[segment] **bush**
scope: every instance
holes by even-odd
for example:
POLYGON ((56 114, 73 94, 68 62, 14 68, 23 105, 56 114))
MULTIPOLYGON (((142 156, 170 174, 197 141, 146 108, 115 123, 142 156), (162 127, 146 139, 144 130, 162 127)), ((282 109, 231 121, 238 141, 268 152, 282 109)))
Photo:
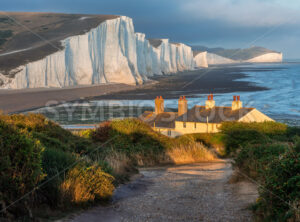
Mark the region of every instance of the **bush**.
MULTIPOLYGON (((95 133, 100 140, 98 142, 102 142, 106 141, 101 133, 105 132, 105 137, 112 139, 109 143, 115 148, 113 149, 125 152, 129 155, 137 153, 142 153, 147 156, 150 153, 157 153, 163 150, 164 146, 166 147, 164 143, 163 136, 153 131, 148 125, 137 119, 125 119, 123 120, 116 120, 109 123, 105 123, 104 127, 100 127, 100 129, 95 131, 95 133)), ((93 137, 96 138, 96 136, 93 137)))
POLYGON ((288 132, 287 131, 288 128, 286 124, 275 122, 263 122, 259 123, 255 122, 250 123, 240 122, 224 122, 221 127, 221 131, 224 133, 231 132, 229 131, 246 130, 244 129, 252 130, 256 131, 262 134, 267 134, 265 135, 272 136, 284 135, 288 132))
POLYGON ((257 205, 257 209, 267 221, 299 221, 300 217, 300 153, 293 150, 291 150, 276 160, 271 163, 266 169, 265 175, 266 175, 264 184, 263 185, 264 189, 260 189, 260 197, 259 201, 257 205))
POLYGON ((260 144, 258 145, 246 145, 248 146, 242 148, 235 159, 235 165, 239 167, 239 168, 250 176, 250 177, 258 179, 264 179, 265 177, 265 171, 270 163, 275 160, 279 158, 281 154, 285 153, 285 151, 289 149, 286 145, 280 144, 260 144))
POLYGON ((225 141, 226 147, 229 153, 235 153, 235 166, 251 177, 259 181, 261 185, 259 192, 260 196, 254 208, 262 221, 300 221, 300 174, 300 145, 299 128, 291 127, 278 123, 225 123, 222 127, 222 133, 226 134, 225 141), (294 144, 298 142, 298 146, 294 144))
POLYGON ((92 139, 93 133, 94 135, 94 130, 90 129, 86 130, 79 131, 79 136, 86 139, 92 139))
POLYGON ((240 148, 244 147, 249 144, 264 144, 269 143, 273 140, 281 141, 286 139, 287 133, 287 125, 281 123, 273 122, 253 123, 231 122, 224 122, 221 127, 222 134, 224 134, 224 138, 223 138, 225 145, 227 155, 233 154, 237 152, 240 148))
POLYGON ((114 179, 112 176, 102 171, 100 167, 96 166, 86 166, 82 164, 78 164, 78 165, 69 171, 67 175, 66 180, 62 183, 61 188, 62 196, 64 201, 71 202, 76 205, 81 204, 87 204, 94 201, 104 200, 108 200, 112 196, 114 189, 113 181, 114 179))
MULTIPOLYGON (((41 157, 43 149, 39 141, 32 139, 30 135, 26 133, 20 132, 20 130, 14 128, 1 120, 0 121, 0 197, 0 201, 2 205, 0 209, 11 204, 27 193, 33 190, 33 188, 43 179, 43 174, 41 164, 41 157)), ((15 215, 25 214, 29 212, 24 212, 32 203, 34 193, 25 198, 26 202, 22 201, 18 202, 7 210, 15 215)))
POLYGON ((98 142, 104 143, 105 142, 110 138, 110 134, 111 128, 110 122, 104 122, 99 125, 99 126, 95 131, 91 133, 91 137, 93 141, 98 142))
POLYGON ((1 118, 6 122, 13 125, 22 130, 32 134, 33 137, 41 141, 42 144, 46 147, 56 149, 61 149, 65 151, 74 152, 81 154, 85 153, 92 149, 93 145, 88 139, 83 138, 74 135, 70 132, 62 128, 57 124, 47 119, 41 114, 29 114, 25 115, 21 114, 17 114, 13 115, 2 115, 1 118))
POLYGON ((56 206, 60 203, 62 198, 60 192, 60 187, 63 182, 68 171, 70 167, 72 168, 76 160, 76 157, 70 153, 58 149, 48 148, 43 152, 42 164, 44 171, 47 175, 43 182, 46 181, 48 182, 41 188, 42 195, 46 198, 48 203, 52 206, 56 206))
POLYGON ((254 130, 243 129, 245 130, 235 130, 227 132, 226 131, 226 136, 224 137, 224 141, 226 145, 226 154, 234 154, 240 149, 250 144, 265 144, 271 141, 269 139, 266 135, 254 130))
MULTIPOLYGON (((34 212, 30 209, 44 204, 54 208, 68 207, 71 203, 89 202, 95 200, 108 198, 111 194, 114 188, 112 184, 113 177, 102 171, 98 164, 91 167, 85 167, 92 162, 85 154, 96 147, 89 138, 76 136, 39 114, 32 114, 24 115, 20 115, 0 115, 0 168, 1 172, 0 177, 0 209, 8 205, 21 197, 36 186, 41 185, 33 194, 25 198, 26 202, 21 201, 9 208, 6 217, 10 212, 16 216, 23 216, 29 212, 34 212), (76 160, 80 160, 82 165, 74 167, 76 160)), ((106 163, 100 162, 107 171, 111 170, 106 163)))

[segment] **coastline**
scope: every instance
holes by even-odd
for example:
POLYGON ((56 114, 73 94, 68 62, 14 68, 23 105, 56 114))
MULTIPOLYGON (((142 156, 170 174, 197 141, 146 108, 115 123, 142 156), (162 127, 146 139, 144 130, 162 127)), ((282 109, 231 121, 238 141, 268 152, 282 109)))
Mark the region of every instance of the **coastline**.
POLYGON ((269 90, 267 88, 256 86, 252 83, 241 79, 248 77, 243 72, 251 70, 264 71, 266 70, 253 67, 239 67, 231 66, 229 67, 212 67, 212 68, 181 72, 173 75, 157 76, 151 77, 149 82, 143 85, 109 84, 105 84, 93 86, 77 86, 65 88, 47 88, 33 89, 11 90, 0 90, 0 110, 5 114, 18 113, 32 110, 47 106, 54 106, 68 102, 96 100, 103 100, 152 99, 161 94, 165 99, 173 99, 177 98, 181 95, 185 95, 191 97, 197 97, 198 94, 217 93, 223 93, 243 91, 252 92, 256 91, 269 90))
POLYGON ((266 69, 253 67, 223 66, 216 66, 211 68, 182 72, 175 75, 165 76, 155 76, 151 78, 159 82, 155 85, 151 85, 120 93, 108 94, 94 97, 93 99, 100 100, 151 100, 157 96, 163 96, 164 99, 177 99, 183 95, 190 97, 198 97, 199 94, 220 93, 243 92, 251 92, 268 90, 268 88, 255 85, 253 82, 242 80, 248 77, 248 75, 243 73, 254 70, 257 71, 266 71, 266 69))

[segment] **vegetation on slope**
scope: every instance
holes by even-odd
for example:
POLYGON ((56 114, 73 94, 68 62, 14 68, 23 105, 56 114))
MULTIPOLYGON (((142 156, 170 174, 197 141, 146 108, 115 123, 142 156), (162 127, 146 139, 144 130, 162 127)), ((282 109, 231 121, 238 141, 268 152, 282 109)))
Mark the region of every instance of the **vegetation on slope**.
POLYGON ((113 182, 114 178, 103 170, 100 164, 90 159, 86 155, 94 146, 90 140, 76 136, 63 129, 58 125, 48 120, 41 115, 30 114, 28 115, 22 115, 0 116, 0 163, 1 167, 0 186, 0 216, 15 219, 21 216, 30 218, 35 216, 35 209, 41 206, 47 206, 53 209, 67 209, 78 206, 86 206, 88 203, 100 200, 106 200, 112 193, 114 189, 113 182))
POLYGON ((0 30, 0 48, 8 39, 9 38, 13 35, 13 34, 11 30, 0 30))
POLYGON ((116 185, 125 180, 133 173, 137 172, 136 167, 165 163, 184 163, 216 159, 213 153, 204 146, 185 137, 172 139, 155 132, 147 125, 136 119, 118 120, 101 124, 97 130, 89 130, 80 132, 76 135, 65 130, 55 123, 38 114, 31 114, 27 115, 0 115, 0 167, 1 171, 0 178, 0 216, 13 219, 20 218, 24 219, 47 215, 40 215, 39 212, 50 212, 54 210, 68 210, 77 207, 84 207, 96 202, 109 200, 116 185), (41 211, 41 207, 46 208, 41 211))
POLYGON ((272 122, 258 123, 235 123, 229 122, 223 124, 221 133, 213 135, 192 135, 197 141, 202 141, 208 145, 218 147, 223 147, 225 155, 233 157, 235 161, 234 165, 242 174, 255 180, 261 185, 259 188, 259 198, 255 204, 254 209, 257 214, 259 219, 263 221, 299 221, 300 217, 300 136, 300 128, 289 127, 284 124, 272 122))

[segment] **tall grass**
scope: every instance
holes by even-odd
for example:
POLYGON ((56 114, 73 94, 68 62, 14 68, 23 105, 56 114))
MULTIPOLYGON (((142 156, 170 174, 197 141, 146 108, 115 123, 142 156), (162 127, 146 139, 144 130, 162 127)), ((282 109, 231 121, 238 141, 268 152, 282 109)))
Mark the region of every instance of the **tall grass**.
POLYGON ((86 166, 78 165, 70 170, 67 175, 65 180, 63 182, 60 187, 62 194, 62 200, 66 202, 71 202, 75 204, 84 204, 95 201, 100 200, 105 200, 109 199, 112 195, 114 188, 113 182, 114 178, 110 175, 104 172, 97 166, 86 166))
POLYGON ((187 146, 181 145, 173 147, 175 148, 170 149, 166 152, 166 156, 169 157, 170 161, 176 164, 194 163, 197 162, 212 161, 217 159, 215 154, 210 150, 207 149, 203 144, 199 143, 197 143, 187 146))
POLYGON ((109 137, 114 139, 108 144, 111 148, 105 159, 117 172, 121 172, 129 166, 135 165, 136 166, 152 166, 157 164, 174 163, 172 164, 187 163, 192 163, 202 161, 210 161, 216 159, 214 153, 202 144, 192 139, 185 136, 178 138, 170 138, 154 131, 150 126, 137 119, 126 119, 124 120, 117 120, 105 123, 101 125, 92 133, 91 138, 96 142, 103 142, 108 141, 109 137))

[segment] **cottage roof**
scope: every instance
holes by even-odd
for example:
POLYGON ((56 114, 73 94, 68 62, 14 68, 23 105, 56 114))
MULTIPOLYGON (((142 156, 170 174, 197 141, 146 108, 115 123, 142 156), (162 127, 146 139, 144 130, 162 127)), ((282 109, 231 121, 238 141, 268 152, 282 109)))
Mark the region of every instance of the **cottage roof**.
POLYGON ((253 110, 255 109, 253 108, 243 108, 236 110, 232 110, 232 108, 230 107, 215 107, 211 109, 206 109, 205 106, 194 106, 194 107, 187 112, 187 113, 180 116, 176 119, 176 121, 185 122, 199 122, 206 123, 207 121, 210 123, 221 123, 225 121, 237 121, 246 115, 253 110))
POLYGON ((175 128, 175 120, 178 116, 177 112, 165 112, 158 114, 153 113, 155 112, 145 111, 139 118, 143 121, 144 121, 152 127, 154 127, 154 121, 155 123, 155 127, 168 128, 173 129, 171 128, 175 128))

